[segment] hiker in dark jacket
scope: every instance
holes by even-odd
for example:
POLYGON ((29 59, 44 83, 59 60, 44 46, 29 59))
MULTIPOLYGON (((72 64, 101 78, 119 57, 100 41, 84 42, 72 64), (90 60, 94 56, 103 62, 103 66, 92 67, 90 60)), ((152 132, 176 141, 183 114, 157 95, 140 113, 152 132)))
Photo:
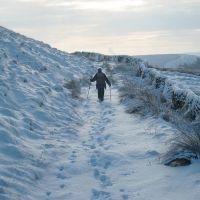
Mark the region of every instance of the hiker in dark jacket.
POLYGON ((101 101, 105 100, 104 99, 104 91, 106 88, 106 82, 109 86, 110 88, 111 86, 111 84, 106 75, 103 73, 101 68, 99 68, 98 71, 93 78, 90 79, 91 83, 92 82, 96 81, 96 87, 98 91, 98 99, 101 101))

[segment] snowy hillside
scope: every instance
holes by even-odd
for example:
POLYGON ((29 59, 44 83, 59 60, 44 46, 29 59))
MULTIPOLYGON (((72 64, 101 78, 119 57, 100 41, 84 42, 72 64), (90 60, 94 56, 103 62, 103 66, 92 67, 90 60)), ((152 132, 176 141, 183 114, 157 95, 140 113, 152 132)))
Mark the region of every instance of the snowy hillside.
POLYGON ((199 76, 180 73, 164 72, 151 68, 140 59, 129 56, 109 56, 92 53, 81 53, 67 54, 41 42, 34 40, 0 27, 0 179, 0 200, 133 200, 160 200, 179 199, 183 200, 198 199, 200 194, 199 161, 192 158, 194 151, 183 152, 181 148, 174 156, 166 154, 176 136, 183 130, 188 130, 192 133, 199 129, 199 108, 200 103, 198 90, 199 76), (98 103, 95 84, 91 85, 89 91, 89 79, 101 66, 112 83, 112 88, 107 88, 104 102, 98 103), (192 165, 179 168, 172 168, 164 165, 169 158, 179 158, 181 153, 192 161, 192 165))
POLYGON ((155 67, 162 68, 174 68, 172 69, 181 68, 196 68, 200 69, 200 57, 195 55, 179 54, 163 54, 159 55, 152 55, 136 56, 147 62, 151 65, 155 67))
POLYGON ((69 141, 73 141, 76 136, 76 132, 77 124, 81 124, 81 120, 77 110, 79 103, 78 99, 81 79, 82 81, 85 75, 93 70, 90 62, 75 57, 52 48, 48 45, 25 37, 0 27, 0 125, 0 155, 1 159, 0 166, 0 199, 23 199, 17 194, 22 193, 25 195, 24 199, 29 199, 30 188, 33 189, 40 178, 42 171, 52 162, 54 158, 49 156, 51 153, 57 156, 58 152, 67 148, 65 143, 61 141, 56 141, 56 135, 68 138, 69 141), (82 66, 88 66, 87 69, 82 66), (51 144, 54 140, 54 145, 51 144))

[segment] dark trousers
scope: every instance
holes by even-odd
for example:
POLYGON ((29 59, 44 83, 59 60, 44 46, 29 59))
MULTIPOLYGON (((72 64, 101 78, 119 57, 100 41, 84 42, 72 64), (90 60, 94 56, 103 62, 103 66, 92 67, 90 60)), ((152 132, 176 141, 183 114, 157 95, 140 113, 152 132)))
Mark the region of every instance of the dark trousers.
POLYGON ((98 87, 98 99, 101 101, 105 100, 104 99, 104 87, 100 87, 99 89, 98 87))

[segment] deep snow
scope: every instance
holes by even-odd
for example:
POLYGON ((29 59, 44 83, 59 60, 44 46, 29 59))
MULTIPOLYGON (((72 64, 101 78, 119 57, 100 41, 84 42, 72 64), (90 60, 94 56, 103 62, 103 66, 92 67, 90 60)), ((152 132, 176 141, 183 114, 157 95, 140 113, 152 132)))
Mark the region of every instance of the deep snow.
MULTIPOLYGON (((123 77, 120 71, 110 75, 111 69, 106 66, 103 59, 101 63, 87 58, 79 54, 68 54, 52 48, 44 43, 30 39, 0 27, 0 154, 0 200, 36 200, 40 199, 65 200, 102 200, 106 199, 115 200, 137 199, 142 200, 167 200, 171 199, 194 200, 199 199, 200 192, 199 188, 200 184, 199 161, 194 161, 191 166, 176 168, 170 168, 163 165, 161 159, 168 148, 172 139, 178 130, 175 126, 152 114, 141 115, 125 113, 126 107, 120 102, 119 91, 123 77), (106 90, 105 102, 98 102, 94 83, 87 98, 89 76, 94 74, 97 68, 103 65, 107 71, 109 78, 113 77, 112 98, 110 102, 109 89, 106 90)), ((127 75, 132 73, 129 68, 122 66, 121 70, 124 70, 127 75)), ((142 67, 144 63, 136 59, 133 63, 142 67)), ((124 57, 118 57, 112 56, 111 60, 124 60, 124 57)), ((111 68, 115 69, 116 62, 112 62, 111 68)))

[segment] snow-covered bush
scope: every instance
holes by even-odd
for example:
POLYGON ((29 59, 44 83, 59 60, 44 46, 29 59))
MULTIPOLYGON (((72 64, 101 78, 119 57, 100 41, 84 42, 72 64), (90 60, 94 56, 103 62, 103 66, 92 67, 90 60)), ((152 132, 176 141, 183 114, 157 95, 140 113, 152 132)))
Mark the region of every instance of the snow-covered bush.
POLYGON ((195 159, 200 158, 200 132, 193 132, 181 131, 183 132, 176 133, 176 137, 171 140, 171 144, 172 143, 169 149, 165 155, 163 155, 162 159, 164 164, 168 163, 172 160, 177 159, 183 159, 181 158, 188 159, 195 159))
POLYGON ((189 132, 181 132, 176 139, 174 144, 174 148, 179 150, 180 151, 185 152, 192 155, 195 155, 196 158, 200 158, 200 132, 193 133, 189 132))
POLYGON ((187 96, 183 93, 176 93, 174 90, 172 97, 172 102, 173 106, 172 104, 173 107, 171 107, 175 110, 180 109, 182 109, 186 102, 185 103, 186 97, 187 96))
POLYGON ((72 97, 73 98, 80 98, 81 90, 80 81, 76 80, 71 80, 67 82, 65 82, 63 86, 68 89, 70 90, 72 97))
POLYGON ((147 86, 148 84, 152 85, 157 90, 151 90, 148 92, 153 92, 155 96, 157 95, 158 100, 157 98, 156 104, 159 100, 160 106, 162 103, 162 110, 164 113, 167 109, 166 108, 170 109, 170 108, 178 112, 179 112, 180 117, 184 118, 189 121, 195 121, 199 119, 200 113, 200 97, 196 95, 193 91, 185 89, 180 89, 176 84, 176 83, 171 82, 171 80, 163 75, 162 72, 160 72, 154 69, 148 67, 144 65, 138 65, 137 68, 136 73, 137 71, 137 76, 145 80, 147 86))
POLYGON ((123 86, 120 90, 120 94, 121 100, 122 102, 126 103, 127 107, 127 112, 130 113, 138 113, 143 114, 150 109, 157 113, 158 114, 160 114, 160 105, 155 96, 153 93, 149 92, 150 90, 150 88, 142 85, 143 84, 139 85, 137 81, 124 80, 123 86))

